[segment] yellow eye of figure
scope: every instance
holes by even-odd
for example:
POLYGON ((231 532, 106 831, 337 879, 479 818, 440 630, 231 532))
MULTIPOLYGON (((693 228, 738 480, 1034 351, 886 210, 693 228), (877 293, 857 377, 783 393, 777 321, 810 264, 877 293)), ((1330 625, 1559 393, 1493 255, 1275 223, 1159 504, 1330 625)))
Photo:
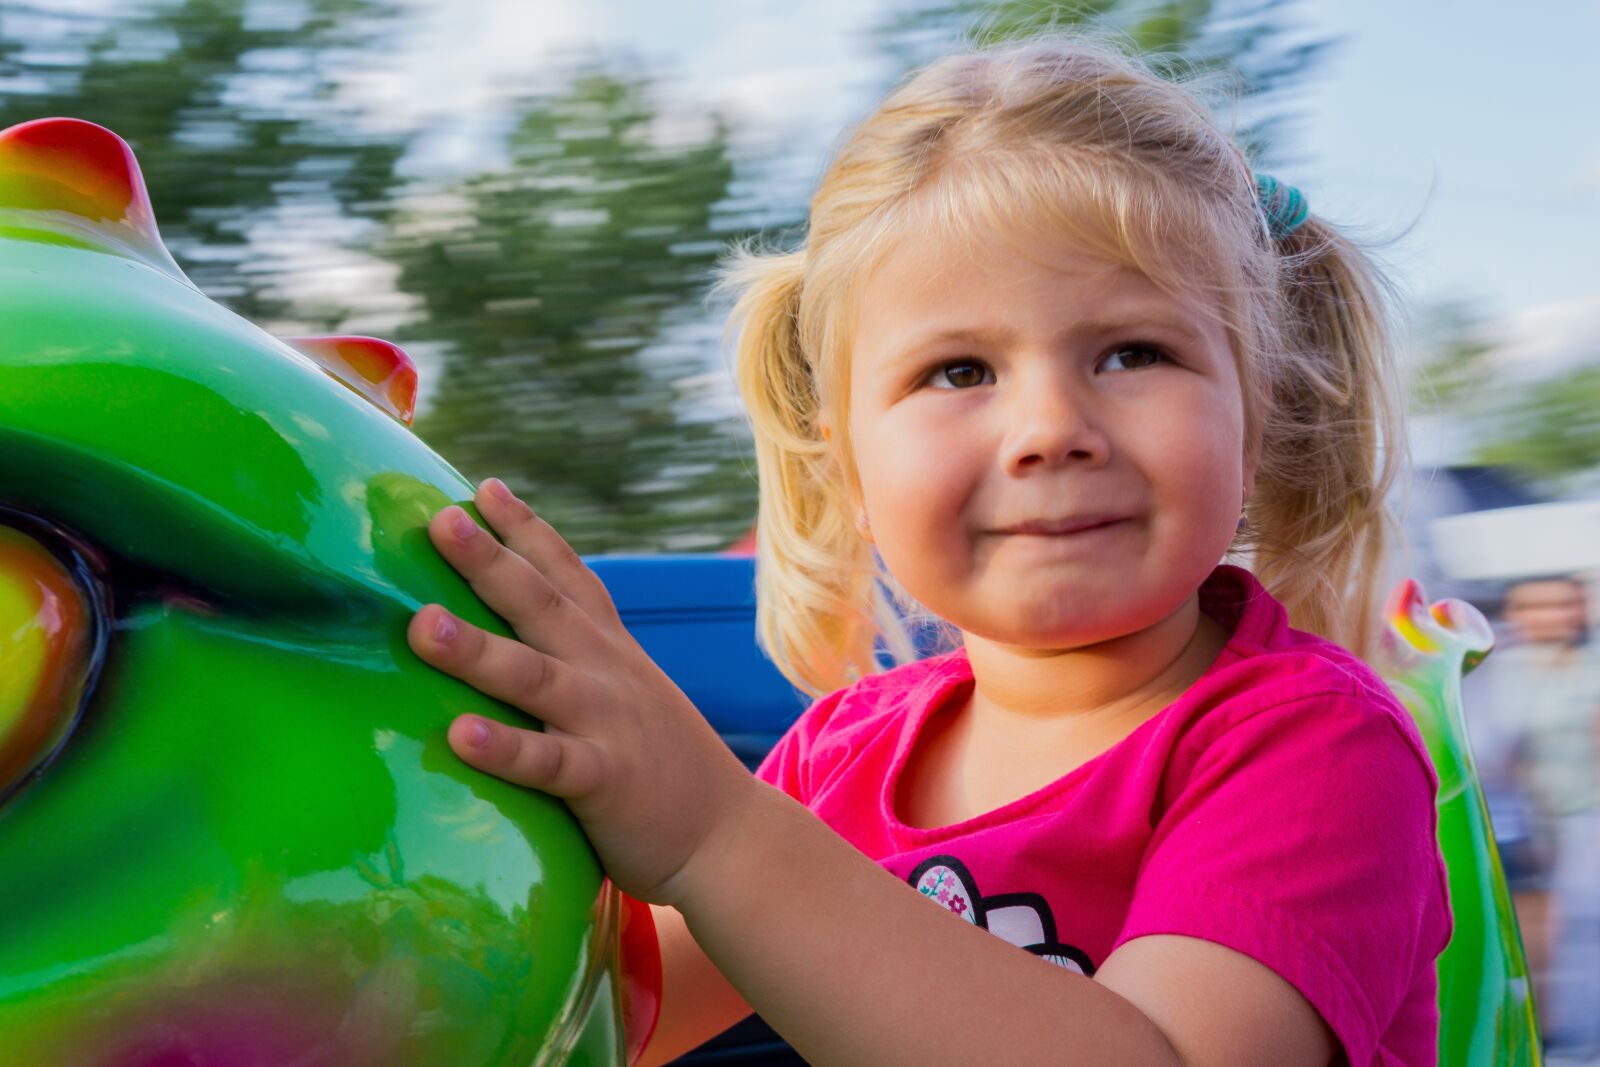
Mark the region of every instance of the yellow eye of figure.
POLYGON ((96 657, 94 608, 70 570, 39 542, 12 527, 0 526, 0 798, 40 765, 64 739, 80 709, 96 657))

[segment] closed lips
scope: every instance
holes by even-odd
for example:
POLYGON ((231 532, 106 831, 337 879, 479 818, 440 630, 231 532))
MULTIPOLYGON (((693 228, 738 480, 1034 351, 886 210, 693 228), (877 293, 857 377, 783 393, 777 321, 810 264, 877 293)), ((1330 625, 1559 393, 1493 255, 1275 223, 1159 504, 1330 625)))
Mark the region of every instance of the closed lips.
POLYGON ((1126 521, 1128 517, 1120 515, 1092 515, 1086 516, 1045 520, 1031 520, 1002 528, 996 532, 1008 534, 1046 535, 1058 535, 1078 533, 1126 521))

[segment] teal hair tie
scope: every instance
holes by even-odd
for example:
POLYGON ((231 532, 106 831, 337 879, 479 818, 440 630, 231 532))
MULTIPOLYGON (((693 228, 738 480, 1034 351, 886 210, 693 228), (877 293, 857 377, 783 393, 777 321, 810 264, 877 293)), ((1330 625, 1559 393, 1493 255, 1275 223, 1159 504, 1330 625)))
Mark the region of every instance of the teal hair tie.
POLYGON ((1267 231, 1274 240, 1283 238, 1294 231, 1305 222, 1309 215, 1309 204, 1305 196, 1298 188, 1282 183, 1269 174, 1257 173, 1255 177, 1257 196, 1266 224, 1267 231))

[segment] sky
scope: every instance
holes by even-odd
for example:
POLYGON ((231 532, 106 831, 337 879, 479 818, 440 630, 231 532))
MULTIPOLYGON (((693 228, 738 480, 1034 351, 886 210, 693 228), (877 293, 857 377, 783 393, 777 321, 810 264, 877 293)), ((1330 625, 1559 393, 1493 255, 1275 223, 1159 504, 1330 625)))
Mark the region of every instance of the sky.
POLYGON ((1600 355, 1600 66, 1594 47, 1600 36, 1600 1, 1546 0, 1514 5, 1473 0, 1313 0, 1305 9, 1315 24, 1344 39, 1327 79, 1315 85, 1302 132, 1311 159, 1301 183, 1316 210, 1394 244, 1384 253, 1406 290, 1418 301, 1462 300, 1501 329, 1508 356, 1532 371, 1600 355))
MULTIPOLYGON (((1536 376, 1600 355, 1600 63, 1592 52, 1600 34, 1600 0, 1534 0, 1518 5, 1472 0, 1304 0, 1294 12, 1309 35, 1336 38, 1338 46, 1305 95, 1295 132, 1297 172, 1279 176, 1305 189, 1314 209, 1371 243, 1413 305, 1459 301, 1499 340, 1515 373, 1536 376)), ((378 89, 413 115, 462 116, 431 144, 420 166, 444 171, 474 155, 475 116, 500 80, 537 71, 542 53, 600 42, 667 72, 668 96, 733 115, 753 149, 781 145, 795 152, 787 195, 805 197, 844 127, 864 113, 891 74, 864 31, 894 6, 890 0, 703 0, 692 5, 624 0, 477 0, 470 20, 442 0, 414 0, 428 17, 403 74, 378 89)))

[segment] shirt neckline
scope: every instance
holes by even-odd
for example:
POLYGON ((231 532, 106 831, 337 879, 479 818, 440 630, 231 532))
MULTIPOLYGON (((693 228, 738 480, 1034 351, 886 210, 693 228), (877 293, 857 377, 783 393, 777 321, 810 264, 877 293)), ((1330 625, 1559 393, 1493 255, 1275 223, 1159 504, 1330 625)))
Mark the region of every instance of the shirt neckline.
POLYGON ((895 803, 903 773, 929 719, 948 704, 958 689, 971 685, 974 676, 964 647, 935 658, 932 675, 915 692, 922 698, 903 724, 889 770, 879 788, 880 817, 896 838, 914 844, 951 839, 995 824, 1009 822, 1050 801, 1115 754, 1133 744, 1172 714, 1173 709, 1185 704, 1198 684, 1229 664, 1258 653, 1269 637, 1273 621, 1255 606, 1262 597, 1275 604, 1253 575, 1241 568, 1225 565, 1218 567, 1201 587, 1201 608, 1230 631, 1220 653, 1190 688, 1110 747, 1035 790, 998 807, 954 823, 933 827, 915 827, 901 820, 895 803))

